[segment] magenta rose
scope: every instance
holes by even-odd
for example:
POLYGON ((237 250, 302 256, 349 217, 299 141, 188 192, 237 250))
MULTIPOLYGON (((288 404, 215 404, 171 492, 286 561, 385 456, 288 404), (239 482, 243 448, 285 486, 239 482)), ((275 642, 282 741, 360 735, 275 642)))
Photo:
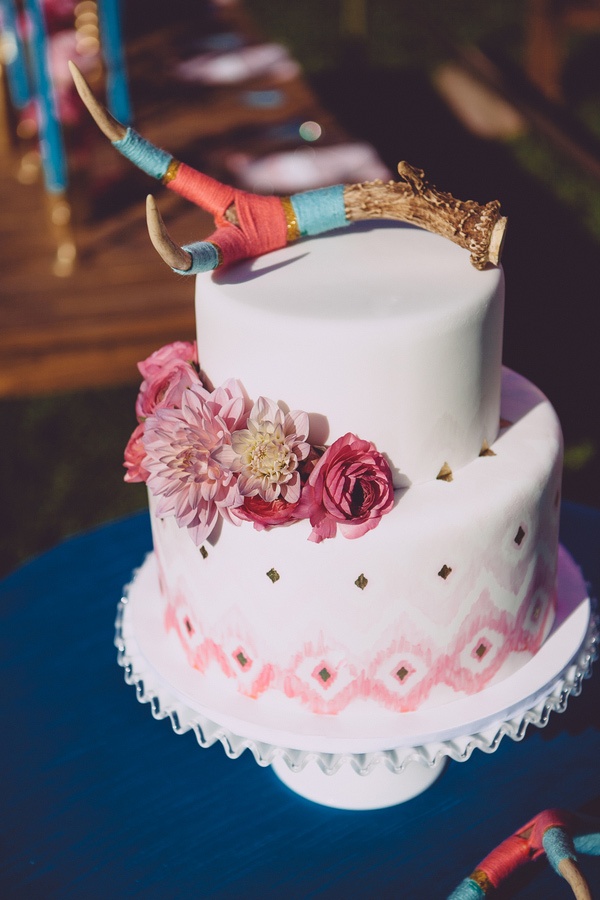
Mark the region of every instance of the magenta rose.
POLYGON ((157 409, 162 408, 181 408, 181 399, 185 390, 193 385, 200 385, 201 381, 195 368, 186 361, 174 357, 161 368, 156 370, 153 375, 143 381, 136 402, 136 413, 139 420, 143 421, 157 409))
POLYGON ((294 515, 299 503, 291 503, 279 498, 269 503, 257 495, 250 497, 244 497, 244 504, 234 510, 235 517, 245 521, 253 522, 255 529, 260 531, 273 526, 287 524, 296 519, 294 515))
POLYGON ((147 359, 138 363, 138 368, 142 376, 146 380, 152 380, 168 365, 174 360, 181 360, 192 365, 198 365, 197 347, 195 342, 188 342, 178 341, 164 346, 150 355, 147 359))
POLYGON ((127 470, 124 479, 127 482, 146 482, 149 474, 143 465, 146 453, 143 443, 144 425, 138 424, 131 436, 124 453, 124 465, 127 470))
POLYGON ((372 443, 360 439, 352 433, 347 433, 328 448, 321 457, 310 475, 294 514, 294 518, 309 518, 313 529, 308 539, 317 543, 335 536, 338 526, 345 538, 356 538, 375 528, 383 515, 391 510, 394 500, 392 474, 388 463, 372 443))

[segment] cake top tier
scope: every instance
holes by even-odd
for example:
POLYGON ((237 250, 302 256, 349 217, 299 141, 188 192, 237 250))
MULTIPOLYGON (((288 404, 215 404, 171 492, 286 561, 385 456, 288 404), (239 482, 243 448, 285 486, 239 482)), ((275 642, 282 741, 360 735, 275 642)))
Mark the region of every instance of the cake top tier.
POLYGON ((498 432, 503 304, 503 277, 500 268, 478 271, 471 266, 467 252, 442 238, 416 228, 391 223, 373 225, 365 223, 291 245, 284 249, 197 278, 196 306, 199 356, 203 372, 215 386, 230 378, 239 378, 252 400, 264 396, 310 414, 312 444, 329 444, 349 431, 372 443, 391 461, 396 486, 435 479, 444 466, 455 470, 477 457, 484 442, 491 443, 498 432))
POLYGON ((357 223, 347 229, 294 244, 286 248, 212 273, 212 281, 222 300, 257 315, 317 320, 324 319, 345 323, 381 326, 380 319, 421 319, 428 328, 437 317, 478 314, 483 296, 492 296, 502 278, 498 267, 479 272, 470 265, 466 252, 440 237, 426 234, 420 229, 396 223, 357 223))

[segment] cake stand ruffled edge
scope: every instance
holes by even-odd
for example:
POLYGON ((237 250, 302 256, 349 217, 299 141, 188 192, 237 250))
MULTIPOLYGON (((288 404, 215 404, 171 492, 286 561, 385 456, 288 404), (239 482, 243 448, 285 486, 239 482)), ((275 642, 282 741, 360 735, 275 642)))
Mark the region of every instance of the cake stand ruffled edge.
POLYGON ((139 650, 134 634, 124 634, 124 621, 128 598, 125 590, 118 606, 115 627, 115 643, 118 663, 124 670, 124 682, 135 687, 137 701, 149 704, 153 718, 158 720, 169 719, 176 735, 193 731, 200 746, 205 749, 220 741, 228 758, 237 759, 248 749, 259 766, 266 767, 283 761, 292 772, 301 773, 309 763, 315 763, 324 775, 334 775, 346 764, 358 775, 369 775, 378 765, 384 765, 391 773, 400 774, 412 763, 438 769, 447 758, 459 763, 467 761, 476 749, 488 754, 496 751, 505 736, 517 742, 523 739, 529 726, 545 728, 552 712, 563 713, 571 696, 577 696, 581 693, 583 681, 591 676, 592 665, 598 656, 600 624, 596 603, 592 601, 589 623, 583 642, 574 657, 549 687, 547 693, 530 708, 512 717, 501 719, 479 732, 417 746, 361 753, 328 753, 311 750, 298 750, 244 737, 217 723, 185 704, 169 690, 168 685, 158 679, 139 650))

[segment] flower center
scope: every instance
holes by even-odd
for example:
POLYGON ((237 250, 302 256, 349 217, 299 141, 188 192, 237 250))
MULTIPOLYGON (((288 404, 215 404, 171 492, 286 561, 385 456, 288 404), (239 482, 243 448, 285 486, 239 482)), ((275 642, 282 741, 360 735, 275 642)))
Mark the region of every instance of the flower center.
POLYGON ((246 439, 241 458, 244 464, 254 475, 266 478, 273 483, 277 483, 281 477, 289 472, 291 453, 281 429, 277 428, 271 433, 262 431, 246 439))

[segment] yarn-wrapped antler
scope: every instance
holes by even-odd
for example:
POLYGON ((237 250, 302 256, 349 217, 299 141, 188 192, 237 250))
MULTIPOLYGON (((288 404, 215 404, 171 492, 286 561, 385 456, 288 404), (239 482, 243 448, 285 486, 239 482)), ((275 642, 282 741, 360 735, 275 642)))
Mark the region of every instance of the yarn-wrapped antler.
POLYGON ((545 854, 553 869, 568 882, 576 900, 592 900, 590 889, 577 863, 577 853, 600 855, 600 820, 559 809, 549 809, 542 812, 495 848, 451 894, 447 900, 482 900, 518 869, 545 854))
POLYGON ((473 265, 479 269, 499 263, 506 223, 497 200, 482 206, 474 201, 460 201, 428 184, 422 171, 402 161, 398 167, 402 182, 369 182, 346 186, 341 184, 282 197, 257 195, 223 184, 177 160, 113 118, 98 102, 77 67, 70 61, 70 68, 79 95, 102 132, 122 154, 145 172, 214 216, 216 229, 206 240, 179 247, 168 235, 154 199, 150 196, 147 203, 147 224, 153 245, 164 261, 180 274, 193 274, 214 269, 221 265, 267 253, 301 237, 319 234, 365 219, 395 219, 410 223, 446 237, 469 251, 473 265))

